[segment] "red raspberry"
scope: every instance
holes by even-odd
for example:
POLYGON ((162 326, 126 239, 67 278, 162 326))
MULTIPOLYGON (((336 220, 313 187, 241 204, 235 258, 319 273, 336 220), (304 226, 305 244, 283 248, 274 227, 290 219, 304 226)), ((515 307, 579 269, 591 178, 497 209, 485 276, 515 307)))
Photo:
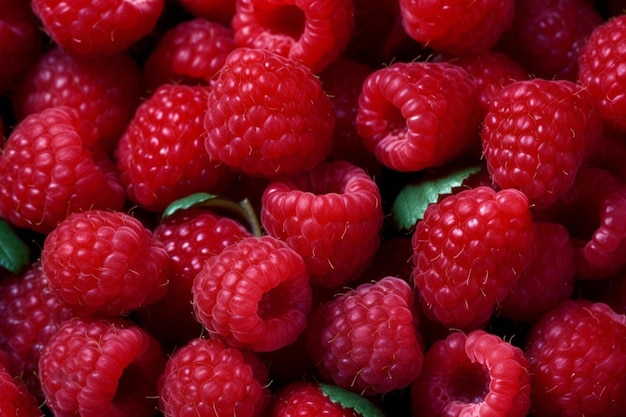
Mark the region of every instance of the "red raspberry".
POLYGON ((174 3, 178 4, 185 10, 194 16, 202 18, 229 26, 235 13, 235 6, 236 0, 174 0, 174 3))
POLYGON ((429 205, 422 220, 417 223, 412 239, 414 252, 413 261, 414 265, 413 280, 418 290, 422 307, 427 316, 436 322, 459 329, 469 329, 481 327, 490 319, 496 306, 506 298, 512 285, 517 281, 530 261, 530 252, 533 242, 535 229, 527 199, 520 191, 508 189, 497 192, 490 187, 480 186, 444 198, 441 202, 429 205))
POLYGON ((251 417, 260 416, 266 404, 266 377, 261 378, 264 365, 250 353, 244 354, 237 349, 223 345, 218 339, 193 339, 170 356, 158 383, 159 399, 160 407, 166 417, 181 416, 228 417, 251 417))
POLYGON ((503 33, 497 48, 506 53, 519 62, 535 77, 547 79, 562 79, 574 82, 578 79, 578 58, 581 49, 592 32, 602 21, 600 14, 595 10, 593 1, 587 0, 525 0, 515 2, 515 12, 513 22, 509 30, 503 33))
POLYGON ((626 131, 626 98, 622 93, 626 88, 626 84, 621 73, 621 69, 626 61, 626 53, 621 46, 626 36, 626 15, 620 15, 596 27, 582 48, 578 59, 579 69, 579 81, 588 91, 602 118, 612 127, 622 131, 626 131))
POLYGON ((411 387, 412 407, 414 415, 426 417, 471 415, 479 417, 486 416, 526 417, 531 405, 530 397, 531 393, 528 361, 521 349, 504 341, 499 337, 481 330, 475 330, 467 334, 456 332, 452 333, 444 339, 436 342, 425 354, 423 370, 416 382, 411 387))
POLYGON ((248 175, 270 177, 309 170, 325 159, 331 147, 333 130, 335 125, 333 107, 320 82, 305 66, 266 50, 242 48, 236 48, 228 57, 210 93, 204 124, 208 134, 205 140, 206 150, 212 158, 248 175))
POLYGON ((109 315, 124 315, 144 305, 150 304, 163 296, 167 289, 167 281, 170 265, 169 256, 163 245, 139 220, 125 213, 99 210, 89 210, 70 215, 48 234, 44 242, 41 258, 43 269, 50 286, 64 302, 74 307, 83 315, 99 313, 109 315))
POLYGON ((468 73, 460 67, 446 63, 416 62, 407 63, 400 62, 373 72, 364 82, 358 105, 356 127, 366 146, 384 166, 399 171, 417 171, 440 165, 457 156, 476 140, 479 123, 479 110, 475 85, 468 73))
POLYGON ((436 51, 454 55, 470 55, 482 52, 489 49, 496 44, 500 36, 512 23, 515 6, 515 0, 484 0, 478 1, 472 0, 454 1, 422 2, 415 0, 400 0, 400 9, 404 28, 412 38, 436 51))
POLYGON ((44 31, 51 37, 54 42, 62 48, 77 54, 93 56, 104 54, 112 54, 124 51, 149 33, 154 27, 164 8, 164 0, 145 0, 138 3, 127 0, 108 0, 104 2, 93 0, 73 0, 69 1, 51 0, 32 0, 32 6, 34 12, 41 21, 44 31))
POLYGON ((156 46, 150 53, 143 66, 144 76, 144 85, 148 91, 153 91, 162 84, 172 83, 181 84, 208 84, 222 67, 228 54, 235 48, 234 37, 231 29, 218 23, 201 18, 181 22, 169 30, 160 37, 156 46))
POLYGON ((21 119, 30 114, 40 112, 49 107, 60 106, 68 106, 77 111, 81 119, 91 121, 96 127, 99 140, 107 150, 112 149, 132 117, 139 102, 141 91, 141 73, 135 61, 125 54, 116 54, 105 59, 97 58, 88 59, 74 56, 59 48, 54 48, 42 56, 26 75, 17 87, 12 102, 17 118, 21 119))
POLYGON ((203 124, 209 87, 165 84, 160 87, 140 105, 119 141, 115 153, 120 174, 127 191, 128 198, 146 210, 158 212, 163 210, 175 200, 197 192, 207 192, 219 195, 226 190, 232 179, 232 171, 224 165, 209 158, 204 149, 205 132, 203 124))
POLYGON ((532 414, 537 417, 550 416, 590 416, 603 417, 623 415, 625 409, 626 387, 624 376, 626 372, 626 317, 616 313, 605 304, 582 300, 564 302, 547 314, 531 330, 526 350, 527 357, 530 364, 531 382, 533 387, 532 406, 532 414))
POLYGON ((413 293, 408 283, 400 278, 386 277, 378 281, 361 285, 333 298, 314 310, 306 333, 308 354, 317 365, 321 378, 333 381, 337 386, 369 396, 381 393, 386 393, 407 387, 418 377, 422 367, 423 354, 421 336, 417 330, 417 320, 413 308, 413 293))
POLYGON ((383 222, 382 199, 377 185, 372 178, 361 169, 344 160, 321 164, 309 172, 275 181, 269 184, 262 197, 261 221, 267 233, 284 241, 304 259, 313 285, 334 289, 356 279, 372 260, 380 242, 379 234, 383 222))
POLYGON ((571 187, 588 149, 598 140, 601 134, 601 125, 593 110, 590 98, 580 86, 566 80, 554 80, 532 79, 511 84, 501 89, 491 102, 483 124, 482 141, 487 167, 495 183, 504 188, 515 188, 521 190, 534 205, 546 206, 555 202, 561 194, 571 187))
POLYGON ((0 215, 18 227, 31 229, 40 233, 48 233, 70 213, 92 208, 116 210, 121 209, 125 201, 125 194, 112 162, 107 159, 96 159, 87 149, 98 139, 91 124, 81 120, 79 114, 67 107, 53 107, 28 116, 18 124, 11 134, 0 156, 0 215))
POLYGON ((93 318, 79 318, 67 321, 51 339, 42 352, 39 364, 39 373, 47 404, 55 416, 71 416, 92 417, 99 416, 138 417, 153 417, 157 404, 157 380, 164 368, 166 359, 157 341, 144 330, 131 322, 120 318, 111 318, 104 320, 93 318))
POLYGON ((254 48, 263 48, 302 64, 317 74, 338 57, 347 47, 354 25, 354 6, 352 0, 237 0, 235 13, 231 25, 233 29, 236 43, 239 47, 254 48))
POLYGON ((28 387, 19 379, 14 377, 10 368, 8 356, 5 352, 0 351, 0 387, 3 387, 0 391, 0 414, 4 417, 43 417, 43 414, 39 408, 36 398, 28 391, 28 387))
POLYGON ((193 280, 202 269, 205 261, 210 257, 218 254, 226 247, 237 242, 250 234, 240 223, 227 217, 223 217, 209 211, 200 209, 190 209, 175 213, 167 218, 154 229, 154 235, 165 247, 171 260, 171 270, 168 280, 168 290, 164 297, 149 305, 135 312, 141 324, 149 330, 151 334, 159 339, 164 346, 181 346, 202 333, 202 325, 196 320, 192 305, 192 294, 193 280))
POLYGON ((270 236, 262 237, 247 237, 234 244, 227 247, 220 253, 207 259, 203 267, 194 280, 192 291, 196 317, 207 329, 213 338, 220 338, 232 347, 245 348, 255 351, 272 351, 292 343, 304 331, 312 304, 312 293, 309 283, 309 276, 301 256, 283 242, 270 236))

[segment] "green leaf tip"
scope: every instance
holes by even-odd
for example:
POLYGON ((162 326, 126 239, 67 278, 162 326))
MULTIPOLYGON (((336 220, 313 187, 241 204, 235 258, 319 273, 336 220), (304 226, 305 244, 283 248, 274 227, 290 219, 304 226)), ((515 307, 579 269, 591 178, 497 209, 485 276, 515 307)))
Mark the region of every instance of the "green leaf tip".
POLYGON ((22 270, 30 261, 30 249, 18 236, 15 232, 5 220, 0 219, 0 266, 16 274, 22 271, 22 270))
POLYGON ((320 383, 318 385, 323 394, 330 399, 330 401, 341 406, 341 407, 353 409, 360 415, 364 417, 385 417, 384 413, 366 398, 357 394, 336 386, 320 383))

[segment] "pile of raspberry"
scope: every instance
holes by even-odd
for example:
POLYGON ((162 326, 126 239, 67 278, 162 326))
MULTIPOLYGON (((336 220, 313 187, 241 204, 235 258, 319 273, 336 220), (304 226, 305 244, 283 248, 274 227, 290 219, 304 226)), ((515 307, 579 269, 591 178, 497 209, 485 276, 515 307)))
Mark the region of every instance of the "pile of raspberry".
POLYGON ((29 0, 0 0, 0 275, 0 415, 11 417, 258 417, 335 416, 342 417, 554 417, 625 417, 626 413, 626 31, 626 1, 558 0, 29 0))

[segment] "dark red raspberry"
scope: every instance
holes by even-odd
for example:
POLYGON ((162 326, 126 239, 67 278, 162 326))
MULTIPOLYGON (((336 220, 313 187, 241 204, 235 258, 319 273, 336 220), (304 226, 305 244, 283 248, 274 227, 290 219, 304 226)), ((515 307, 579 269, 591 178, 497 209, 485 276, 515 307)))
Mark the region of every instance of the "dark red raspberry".
POLYGON ((622 93, 626 87, 626 82, 620 70, 626 62, 626 53, 621 46, 626 38, 626 15, 620 15, 596 27, 582 48, 578 57, 579 71, 578 80, 588 91, 602 118, 612 127, 622 131, 626 131, 626 97, 622 93))
POLYGON ((197 18, 180 22, 161 36, 156 46, 150 53, 143 66, 144 77, 143 82, 147 90, 151 92, 162 84, 172 83, 181 84, 208 84, 221 68, 225 61, 227 56, 235 47, 234 37, 231 29, 218 23, 201 18, 197 18))
POLYGON ((60 106, 68 106, 77 111, 81 119, 91 121, 96 127, 99 140, 107 150, 112 149, 132 117, 139 102, 141 93, 141 73, 138 66, 133 59, 124 54, 118 54, 105 58, 83 58, 74 56, 59 48, 54 48, 44 54, 25 76, 16 89, 12 103, 17 118, 22 119, 29 114, 38 113, 49 107, 60 106))
POLYGON ((380 233, 383 221, 382 199, 377 184, 364 170, 346 161, 335 161, 321 164, 309 172, 287 178, 279 179, 269 184, 263 195, 262 202, 261 221, 267 233, 284 241, 304 258, 313 285, 329 288, 336 288, 356 279, 371 262, 380 242, 380 233))
POLYGON ((508 189, 497 192, 490 187, 480 186, 444 198, 441 202, 429 205, 422 220, 418 222, 413 236, 414 264, 413 280, 417 288, 423 310, 432 320, 453 328, 464 329, 477 328, 487 323, 499 303, 503 301, 530 261, 535 229, 527 198, 518 190, 508 189))
POLYGON ((233 29, 236 43, 240 47, 266 49, 304 65, 316 73, 321 71, 344 51, 350 39, 354 25, 354 6, 352 0, 237 0, 235 13, 231 25, 233 29))
POLYGON ((161 86, 140 105, 119 141, 115 153, 118 168, 129 199, 146 210, 160 212, 175 200, 197 192, 222 193, 227 189, 232 179, 232 171, 226 166, 210 159, 204 148, 206 133, 203 124, 209 87, 166 84, 161 86))
POLYGON ((154 229, 154 236, 164 244, 171 261, 171 270, 168 280, 168 290, 164 297, 149 305, 135 312, 141 324, 149 330, 151 334, 159 339, 163 345, 169 347, 182 346, 190 340, 201 335, 203 327, 195 318, 192 303, 192 294, 193 280, 202 269, 206 260, 210 257, 218 254, 226 247, 237 242, 250 234, 240 223, 230 218, 221 216, 207 210, 199 209, 191 209, 177 212, 167 218, 154 229))
POLYGON ((28 388, 21 379, 14 377, 14 374, 10 367, 8 354, 0 350, 0 387, 3 387, 0 391, 0 414, 4 417, 43 417, 44 415, 39 408, 37 400, 29 391, 28 388))
POLYGON ((421 337, 417 329, 417 317, 414 311, 413 292, 407 281, 394 277, 385 277, 378 281, 361 285, 331 299, 314 310, 306 333, 308 354, 315 363, 322 378, 333 381, 337 386, 368 396, 387 393, 409 386, 418 376, 422 367, 423 354, 421 337))
POLYGON ((501 35, 512 24, 515 6, 515 0, 485 0, 441 1, 433 3, 414 0, 400 0, 400 9, 404 27, 408 34, 419 42, 436 51, 454 55, 470 55, 488 50, 495 45, 501 35))
POLYGON ((292 343, 304 331, 312 304, 312 293, 309 283, 309 276, 302 258, 285 243, 271 236, 247 237, 234 244, 227 247, 220 253, 207 259, 203 267, 194 280, 192 291, 196 317, 206 328, 212 337, 220 338, 233 347, 246 348, 255 351, 272 351, 292 343))
POLYGON ((97 210, 90 210, 70 215, 48 234, 44 242, 41 258, 43 269, 50 286, 64 302, 72 306, 81 314, 125 315, 164 296, 166 291, 170 265, 169 256, 163 244, 154 237, 152 232, 144 227, 140 221, 130 215, 120 212, 97 210))
POLYGON ((237 48, 228 57, 211 90, 204 124, 207 131, 204 147, 212 158, 248 175, 268 177, 305 171, 311 169, 325 159, 331 147, 335 123, 332 103, 324 91, 318 78, 303 65, 269 51, 259 49, 237 48))
POLYGON ((220 23, 226 26, 229 26, 235 13, 235 6, 236 0, 174 0, 174 3, 179 4, 182 8, 196 17, 204 18, 208 20, 220 23))
POLYGON ((459 67, 448 63, 416 62, 407 63, 400 62, 375 71, 365 80, 359 100, 356 127, 366 146, 384 166, 399 171, 417 171, 440 165, 456 157, 476 140, 479 123, 479 105, 474 82, 466 71, 459 67))
POLYGON ((96 159, 87 148, 96 142, 97 136, 93 125, 81 120, 78 113, 67 107, 53 107, 28 116, 18 124, 12 132, 0 157, 0 215, 17 227, 31 229, 40 233, 48 233, 70 213, 92 208, 116 210, 121 209, 125 201, 125 194, 112 162, 107 159, 96 159))
POLYGON ((531 405, 531 388, 528 361, 519 347, 514 346, 495 335, 481 330, 475 330, 467 334, 455 331, 442 340, 435 342, 425 355, 423 369, 418 379, 411 387, 412 407, 414 415, 426 417, 470 415, 480 417, 523 417, 527 416, 531 405))
POLYGON ((519 62, 535 77, 547 79, 562 79, 574 82, 578 79, 578 57, 583 46, 595 27, 602 23, 602 18, 594 7, 594 2, 589 0, 526 0, 515 2, 515 10, 513 22, 509 30, 504 32, 496 49, 503 51, 519 62))
POLYGON ((532 329, 527 345, 526 352, 530 366, 532 389, 532 415, 539 417, 550 416, 594 416, 598 417, 621 416, 625 411, 626 385, 623 378, 626 373, 626 316, 618 314, 605 304, 582 300, 564 302, 545 315, 532 329))
POLYGON ((513 83, 502 88, 490 103, 482 131, 482 141, 487 167, 495 183, 504 188, 515 188, 521 190, 534 205, 546 206, 555 202, 561 194, 571 187, 578 171, 589 148, 594 146, 601 136, 602 126, 584 89, 571 81, 533 79, 513 83))
POLYGON ((120 318, 111 318, 104 320, 93 318, 79 318, 67 321, 51 339, 42 352, 39 364, 39 373, 46 398, 46 404, 56 416, 77 416, 86 417, 105 416, 134 417, 154 417, 157 402, 157 380, 164 369, 166 358, 157 341, 144 330, 131 322, 120 318))
POLYGON ((166 416, 189 416, 194 415, 206 417, 252 417, 261 416, 267 403, 267 376, 265 366, 250 352, 245 354, 235 348, 226 346, 218 340, 198 338, 181 347, 171 355, 158 382, 159 400, 160 408, 166 416))
POLYGON ((117 53, 127 49, 149 33, 155 26, 164 8, 165 0, 145 0, 138 3, 126 0, 108 0, 104 2, 93 0, 74 0, 70 1, 50 0, 32 0, 33 11, 41 21, 44 31, 51 37, 54 42, 62 48, 77 54, 93 56, 117 53))

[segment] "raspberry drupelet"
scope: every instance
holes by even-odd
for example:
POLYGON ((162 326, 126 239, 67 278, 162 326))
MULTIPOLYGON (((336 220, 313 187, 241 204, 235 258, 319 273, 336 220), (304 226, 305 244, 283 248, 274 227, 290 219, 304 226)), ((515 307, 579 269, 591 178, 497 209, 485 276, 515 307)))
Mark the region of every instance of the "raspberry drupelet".
POLYGON ((0 350, 0 388, 0 414, 4 417, 43 417, 44 415, 40 409, 37 400, 29 391, 27 386, 19 377, 15 377, 10 365, 10 361, 6 352, 0 350))

